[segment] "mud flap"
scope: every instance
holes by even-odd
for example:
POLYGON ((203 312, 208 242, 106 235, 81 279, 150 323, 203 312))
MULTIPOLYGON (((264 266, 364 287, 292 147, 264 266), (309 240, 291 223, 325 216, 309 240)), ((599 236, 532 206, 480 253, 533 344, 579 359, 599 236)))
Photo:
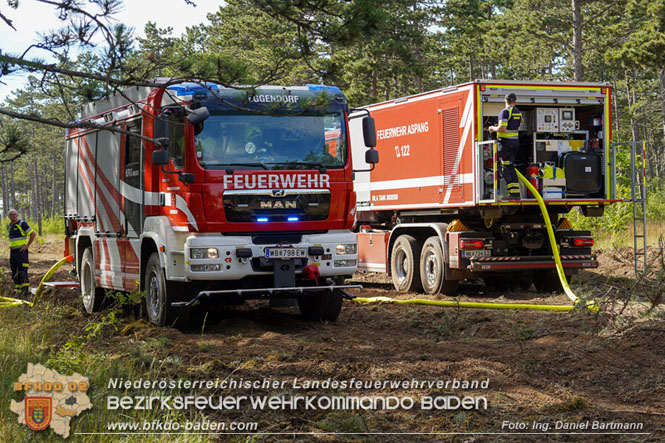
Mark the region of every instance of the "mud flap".
MULTIPOLYGON (((282 259, 275 259, 273 264, 274 278, 274 288, 292 287, 296 287, 295 270, 295 261, 292 259, 288 260, 282 259)), ((270 297, 269 304, 270 307, 288 307, 297 306, 297 298, 270 297)))

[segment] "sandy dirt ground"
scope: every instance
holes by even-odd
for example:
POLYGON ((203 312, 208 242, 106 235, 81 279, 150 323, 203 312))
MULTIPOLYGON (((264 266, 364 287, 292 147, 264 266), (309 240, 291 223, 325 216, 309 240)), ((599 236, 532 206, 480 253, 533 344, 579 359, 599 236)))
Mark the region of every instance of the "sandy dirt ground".
MULTIPOLYGON (((297 308, 270 309, 260 302, 209 311, 205 321, 186 331, 144 325, 107 337, 95 347, 121 353, 130 344, 156 337, 165 338, 170 345, 158 352, 163 361, 179 361, 178 365, 163 364, 163 377, 214 380, 277 381, 280 388, 226 388, 212 392, 216 395, 390 396, 415 400, 412 408, 336 410, 325 409, 263 410, 247 407, 232 411, 210 411, 211 418, 257 421, 261 432, 284 433, 288 435, 260 436, 259 440, 305 440, 310 437, 290 433, 330 433, 315 436, 319 440, 336 441, 342 438, 367 439, 374 441, 429 441, 447 436, 458 441, 610 441, 664 441, 665 435, 665 316, 646 311, 661 300, 634 281, 631 250, 600 252, 601 268, 579 274, 572 290, 603 296, 606 304, 600 314, 587 311, 558 312, 460 309, 413 305, 345 303, 338 321, 326 324, 301 320, 297 308), (428 399, 448 396, 485 398, 488 406, 469 409, 422 409, 428 399), (410 381, 408 386, 303 387, 303 383, 326 380, 371 382, 410 381), (454 381, 485 381, 489 385, 467 388, 453 386, 454 381), (444 387, 429 386, 427 382, 444 382, 444 387), (618 432, 624 434, 598 435, 593 432, 618 432), (370 433, 353 436, 333 433, 370 433), (607 429, 592 430, 594 423, 607 429), (521 431, 522 435, 496 434, 521 431), (639 429, 625 429, 630 423, 639 429), (407 433, 411 435, 372 433, 407 433)), ((531 289, 494 291, 481 282, 461 284, 460 301, 568 304, 564 294, 542 295, 531 289)), ((385 275, 357 273, 351 282, 364 284, 364 289, 351 292, 367 297, 423 298, 422 294, 397 294, 385 275)), ((31 281, 33 285, 62 254, 61 242, 47 242, 32 249, 31 281)), ((78 307, 78 292, 63 289, 47 293, 46 298, 78 307)), ((661 252, 652 249, 649 258, 662 264, 661 252)), ((53 279, 70 279, 66 265, 53 279)), ((12 287, 7 275, 1 285, 12 287)), ((0 263, 8 269, 6 257, 0 263)))

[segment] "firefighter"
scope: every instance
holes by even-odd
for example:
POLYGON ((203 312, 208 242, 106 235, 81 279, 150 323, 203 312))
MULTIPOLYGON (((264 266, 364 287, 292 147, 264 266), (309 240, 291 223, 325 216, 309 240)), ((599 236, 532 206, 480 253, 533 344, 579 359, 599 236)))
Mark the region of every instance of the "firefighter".
POLYGON ((14 209, 11 209, 8 214, 10 221, 8 226, 10 245, 10 263, 12 275, 15 285, 15 289, 16 293, 19 297, 26 298, 28 293, 29 287, 28 271, 29 265, 28 249, 34 240, 36 234, 25 221, 19 220, 18 212, 14 209))
POLYGON ((514 164, 519 147, 519 138, 518 129, 522 121, 522 116, 520 110, 515 106, 516 100, 516 96, 513 92, 505 95, 504 99, 505 107, 500 113, 498 117, 498 125, 488 127, 489 132, 496 132, 498 140, 498 155, 502 176, 505 179, 509 200, 520 200, 520 188, 514 164))
POLYGON ((252 155, 260 162, 271 162, 275 161, 275 152, 272 150, 268 150, 268 146, 265 142, 262 129, 254 124, 250 124, 245 127, 244 134, 245 142, 244 149, 247 154, 252 155))

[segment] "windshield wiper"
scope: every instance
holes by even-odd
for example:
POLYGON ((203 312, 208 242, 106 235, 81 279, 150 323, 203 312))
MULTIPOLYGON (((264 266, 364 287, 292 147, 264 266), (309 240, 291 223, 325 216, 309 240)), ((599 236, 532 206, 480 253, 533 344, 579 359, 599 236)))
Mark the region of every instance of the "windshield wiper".
POLYGON ((249 163, 206 163, 206 166, 221 166, 226 167, 226 174, 233 174, 234 169, 230 167, 239 166, 243 166, 260 167, 265 170, 269 169, 265 163, 259 162, 253 162, 249 163))

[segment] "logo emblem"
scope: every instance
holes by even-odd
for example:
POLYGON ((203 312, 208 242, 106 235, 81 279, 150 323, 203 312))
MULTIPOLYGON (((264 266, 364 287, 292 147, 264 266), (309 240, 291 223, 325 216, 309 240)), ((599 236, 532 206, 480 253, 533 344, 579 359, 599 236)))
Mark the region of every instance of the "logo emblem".
POLYGON ((25 397, 25 420, 28 427, 36 431, 42 431, 50 426, 52 415, 52 397, 25 397))
POLYGON ((70 427, 70 421, 84 411, 91 408, 92 404, 87 394, 89 387, 89 379, 76 373, 70 376, 64 376, 53 370, 38 364, 28 363, 26 370, 13 385, 14 392, 23 392, 25 395, 22 401, 11 400, 9 406, 11 411, 17 414, 19 423, 24 424, 34 431, 42 431, 52 427, 54 432, 65 438, 69 437, 70 427))
POLYGON ((274 197, 282 197, 286 195, 286 191, 282 189, 278 189, 280 190, 272 190, 272 193, 274 197))

